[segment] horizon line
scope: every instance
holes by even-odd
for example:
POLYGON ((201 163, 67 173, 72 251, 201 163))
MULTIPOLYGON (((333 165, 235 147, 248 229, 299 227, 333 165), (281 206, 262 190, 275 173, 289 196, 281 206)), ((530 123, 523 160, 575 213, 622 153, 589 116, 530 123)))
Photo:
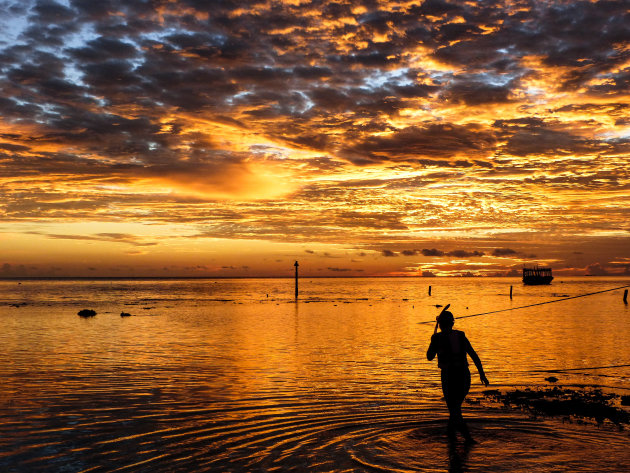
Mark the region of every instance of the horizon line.
MULTIPOLYGON (((12 276, 0 276, 0 281, 25 280, 170 280, 187 279, 191 280, 216 279, 295 279, 293 275, 285 276, 12 276)), ((473 276, 453 275, 439 276, 435 275, 431 276, 411 275, 392 275, 354 276, 350 275, 342 276, 338 275, 330 276, 300 276, 299 279, 328 279, 341 278, 350 279, 373 278, 400 278, 435 279, 456 278, 463 279, 486 278, 521 278, 521 275, 509 275, 501 276, 497 275, 489 276, 483 275, 473 276)), ((570 278, 577 277, 615 277, 617 278, 630 277, 630 275, 618 274, 596 275, 587 274, 583 275, 566 275, 570 278)))

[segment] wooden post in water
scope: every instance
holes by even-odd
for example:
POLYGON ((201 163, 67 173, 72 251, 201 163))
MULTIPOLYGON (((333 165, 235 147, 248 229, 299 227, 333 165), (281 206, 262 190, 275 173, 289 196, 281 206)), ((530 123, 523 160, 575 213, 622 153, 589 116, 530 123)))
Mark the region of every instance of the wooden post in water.
POLYGON ((428 293, 429 296, 431 296, 431 292, 432 288, 433 287, 429 286, 428 293))
POLYGON ((509 293, 510 299, 512 299, 513 287, 514 286, 510 286, 510 295, 509 293))
POLYGON ((295 267, 295 298, 297 301, 298 297, 298 265, 299 267, 298 261, 295 261, 294 265, 295 267))
POLYGON ((624 293, 623 300, 625 304, 628 304, 627 300, 628 294, 628 289, 625 289, 624 293))

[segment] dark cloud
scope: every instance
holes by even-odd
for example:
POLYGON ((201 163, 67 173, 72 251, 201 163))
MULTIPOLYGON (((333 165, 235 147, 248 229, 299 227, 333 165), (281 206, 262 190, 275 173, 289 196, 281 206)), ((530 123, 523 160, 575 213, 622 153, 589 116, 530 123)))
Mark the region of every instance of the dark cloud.
POLYGON ((333 76, 333 71, 330 67, 310 66, 302 66, 298 65, 293 68, 292 73, 296 76, 302 79, 315 80, 319 80, 327 78, 333 76))
POLYGON ((454 250, 447 253, 445 253, 449 256, 464 258, 465 257, 480 257, 485 255, 485 253, 477 250, 472 251, 460 250, 454 250))
MULTIPOLYGON (((476 126, 468 126, 433 124, 424 127, 410 127, 399 130, 389 136, 383 137, 371 136, 341 151, 352 160, 363 160, 368 158, 372 161, 405 159, 410 161, 417 160, 417 156, 436 159, 445 158, 450 158, 459 154, 478 156, 486 156, 494 151, 496 139, 493 133, 476 126)), ((433 159, 428 159, 429 164, 433 159)))
POLYGON ((80 67, 84 71, 83 80, 90 85, 103 91, 109 95, 121 89, 127 89, 134 85, 140 84, 142 80, 139 76, 134 73, 134 67, 131 62, 118 59, 110 59, 106 61, 93 64, 87 64, 80 67))
POLYGON ((64 40, 67 35, 77 32, 80 26, 78 22, 74 21, 75 15, 73 10, 55 2, 39 0, 30 11, 29 24, 20 37, 27 42, 34 45, 42 44, 50 46, 62 47, 64 44, 64 40))
MULTIPOLYGON (((513 101, 513 91, 526 71, 512 66, 519 60, 518 49, 531 53, 531 39, 542 42, 546 28, 562 41, 583 41, 583 35, 574 33, 578 24, 592 31, 605 24, 603 38, 597 40, 600 50, 608 51, 624 39, 621 2, 601 3, 597 8, 583 1, 571 7, 523 8, 519 12, 455 2, 430 1, 406 9, 373 8, 356 16, 350 7, 329 3, 298 8, 259 5, 250 13, 227 1, 212 5, 212 18, 195 17, 194 11, 209 12, 209 6, 195 2, 183 2, 190 9, 183 15, 174 3, 159 12, 151 3, 91 2, 76 0, 69 7, 53 2, 37 2, 31 10, 30 21, 39 27, 55 27, 58 37, 73 35, 82 22, 93 22, 100 36, 86 38, 83 46, 64 49, 81 75, 85 88, 67 77, 67 59, 54 54, 46 61, 36 58, 50 41, 26 33, 32 45, 28 63, 16 64, 6 76, 14 84, 36 88, 37 97, 4 105, 18 116, 51 117, 62 114, 64 123, 81 122, 85 111, 66 107, 50 115, 38 108, 42 98, 89 104, 98 96, 110 104, 141 104, 147 117, 164 105, 187 111, 225 112, 260 120, 276 120, 272 128, 285 128, 277 136, 293 143, 329 151, 338 150, 356 164, 406 159, 422 164, 435 163, 460 155, 485 158, 495 150, 497 140, 494 131, 480 126, 430 123, 396 129, 384 136, 378 123, 375 135, 347 120, 341 128, 347 130, 345 143, 332 143, 326 131, 312 132, 312 124, 325 114, 341 113, 364 119, 381 114, 396 115, 410 100, 427 99, 432 94, 446 101, 475 105, 513 101), (484 62, 487 72, 466 73, 428 83, 414 83, 418 77, 429 77, 421 70, 408 67, 393 80, 370 83, 371 71, 382 75, 401 59, 401 49, 416 47, 418 37, 426 47, 435 48, 440 58, 455 47, 463 50, 451 59, 465 65, 479 65, 481 51, 493 52, 484 62), (323 35, 322 25, 305 13, 314 8, 325 17, 339 11, 358 22, 339 27, 358 40, 377 34, 388 35, 389 41, 344 44, 323 35), (297 133, 288 132, 297 115, 307 120, 297 133), (513 71, 497 85, 494 71, 513 71), (279 46, 279 36, 290 37, 286 45, 279 46), (535 33, 530 32, 529 22, 539 22, 535 33), (490 35, 481 26, 497 28, 490 35), (290 35, 275 32, 286 28, 292 31, 290 35), (497 52, 503 48, 516 53, 497 52), (440 19, 427 21, 426 15, 440 19)), ((501 130, 507 140, 506 151, 518 155, 592 149, 592 143, 566 132, 540 128, 501 130)), ((585 51, 576 49, 574 54, 583 56, 585 51)), ((9 63, 21 61, 15 54, 9 63)), ((486 160, 475 160, 482 165, 490 165, 486 160)), ((138 149, 150 154, 143 144, 138 149)), ((471 163, 465 158, 460 165, 471 163)))
POLYGON ((0 143, 0 149, 13 152, 26 151, 30 149, 28 146, 14 144, 8 143, 0 143))
POLYGON ((500 257, 504 257, 514 255, 518 254, 516 253, 518 252, 514 250, 509 248, 497 248, 493 250, 492 255, 495 256, 500 257))
POLYGON ((79 48, 72 48, 68 50, 69 54, 78 61, 83 62, 99 62, 106 61, 110 59, 124 59, 136 56, 138 53, 137 47, 130 43, 122 41, 116 38, 100 37, 99 38, 86 42, 86 46, 79 48))
POLYGON ((38 0, 31 10, 33 14, 31 18, 32 21, 47 23, 58 23, 72 20, 74 17, 74 11, 56 2, 49 0, 38 0))
POLYGON ((444 100, 456 103, 462 103, 473 106, 495 103, 505 103, 511 101, 511 97, 513 85, 509 83, 503 86, 494 85, 472 79, 461 79, 444 88, 441 96, 444 100))
POLYGON ((107 18, 110 12, 115 10, 118 6, 118 2, 114 0, 103 0, 98 2, 94 2, 91 0, 71 0, 71 5, 83 16, 92 20, 97 20, 107 18))
MULTIPOLYGON (((302 2, 299 6, 273 2, 200 1, 148 2, 73 0, 67 2, 42 1, 2 3, 5 16, 0 22, 1 210, 8 219, 130 219, 134 221, 195 223, 201 236, 315 242, 357 239, 377 250, 397 242, 396 254, 469 258, 485 256, 478 250, 403 249, 418 243, 409 234, 488 232, 496 228, 571 231, 628 231, 626 158, 629 152, 627 91, 630 85, 627 48, 629 15, 625 1, 540 2, 527 0, 501 3, 432 0, 394 5, 387 2, 302 2), (271 192, 289 182, 287 192, 271 192)), ((105 241, 145 243, 124 234, 87 235, 105 241)), ((482 247, 493 248, 504 243, 499 241, 482 247)), ((427 237, 422 246, 436 245, 427 237)))
POLYGON ((438 23, 434 26, 433 35, 438 42, 435 55, 442 60, 461 65, 500 72, 508 70, 523 73, 528 72, 525 67, 516 66, 516 61, 528 55, 536 55, 542 58, 543 64, 549 67, 564 67, 566 72, 560 84, 561 88, 574 90, 603 72, 610 70, 625 61, 620 45, 628 38, 627 22, 628 12, 622 0, 593 2, 583 1, 564 3, 522 2, 519 12, 508 8, 496 9, 483 4, 473 8, 471 4, 459 6, 465 21, 457 23, 438 23), (493 32, 481 31, 478 27, 493 28, 493 32), (456 38, 451 44, 445 44, 449 38, 456 38))
POLYGON ((586 274, 588 275, 595 276, 602 276, 609 275, 609 273, 605 267, 600 263, 594 263, 592 264, 587 266, 586 270, 586 274))
POLYGON ((444 256, 445 253, 442 251, 434 248, 432 249, 422 249, 421 251, 424 256, 428 256, 435 257, 444 256))
MULTIPOLYGON (((545 120, 538 118, 520 118, 509 120, 497 120, 494 124, 497 131, 497 136, 503 136, 507 141, 501 151, 516 156, 524 156, 588 154, 612 152, 616 145, 615 140, 601 140, 593 138, 586 138, 576 134, 571 130, 593 125, 587 122, 574 122, 571 126, 555 120, 545 120)), ((579 110, 576 108, 564 108, 564 110, 579 110)))

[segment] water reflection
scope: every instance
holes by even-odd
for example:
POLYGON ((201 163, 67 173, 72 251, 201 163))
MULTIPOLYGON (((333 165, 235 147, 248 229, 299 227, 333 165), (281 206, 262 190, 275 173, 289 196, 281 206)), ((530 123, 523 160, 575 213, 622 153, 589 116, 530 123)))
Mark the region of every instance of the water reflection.
POLYGON ((448 442, 448 447, 449 473, 461 473, 467 470, 466 464, 470 450, 473 446, 471 443, 465 442, 461 444, 454 442, 448 442))
MULTIPOLYGON (((424 357, 432 328, 417 323, 434 317, 438 295, 466 314, 509 305, 509 281, 450 281, 434 285, 431 299, 417 282, 394 280, 319 280, 301 286, 305 298, 324 295, 335 301, 288 303, 293 285, 274 280, 225 282, 142 282, 90 283, 24 282, 14 294, 13 287, 0 282, 0 318, 3 328, 0 339, 0 471, 267 471, 275 469, 286 471, 523 471, 623 471, 630 450, 628 434, 553 422, 532 421, 520 414, 499 414, 480 405, 469 406, 467 418, 479 444, 469 448, 459 444, 450 448, 444 435, 447 412, 441 397, 439 373, 424 357), (85 321, 75 314, 88 302, 99 314, 85 321), (7 303, 26 300, 28 306, 13 307, 7 303), (122 305, 134 316, 120 318, 122 305)), ((473 341, 494 386, 546 384, 547 373, 535 371, 580 366, 612 366, 628 362, 630 339, 630 317, 618 317, 620 300, 604 299, 576 301, 494 317, 455 321, 473 341)), ((605 384, 618 390, 627 387, 630 368, 581 372, 568 371, 555 375, 565 384, 593 383, 594 375, 605 374, 605 384)), ((563 293, 589 292, 604 282, 563 284, 563 293)), ((543 292, 517 293, 514 299, 519 305, 546 297, 543 292)), ((472 394, 477 396, 483 387, 473 383, 472 394)))

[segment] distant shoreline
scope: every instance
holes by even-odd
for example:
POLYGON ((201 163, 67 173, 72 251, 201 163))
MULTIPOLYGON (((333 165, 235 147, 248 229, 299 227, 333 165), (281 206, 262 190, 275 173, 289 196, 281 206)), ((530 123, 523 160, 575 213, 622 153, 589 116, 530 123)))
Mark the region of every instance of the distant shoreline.
MULTIPOLYGON (((54 276, 8 277, 0 277, 0 281, 51 281, 55 280, 78 281, 88 281, 137 280, 209 280, 213 279, 222 280, 247 279, 295 279, 291 274, 286 276, 167 276, 113 276, 109 277, 87 276, 62 276, 58 277, 54 276)), ((429 276, 337 276, 315 276, 305 275, 300 277, 301 280, 306 279, 418 279, 427 280, 452 279, 515 279, 520 280, 522 276, 429 276)), ((567 276, 564 278, 594 278, 625 279, 630 278, 628 275, 576 275, 574 276, 567 276)))
MULTIPOLYGON (((285 276, 167 276, 134 276, 104 277, 88 276, 82 277, 78 276, 56 277, 0 277, 0 280, 182 280, 225 279, 294 279, 293 275, 285 276)), ((385 279, 406 279, 410 278, 425 279, 429 280, 434 279, 446 279, 459 278, 463 279, 484 278, 489 278, 485 276, 468 277, 456 276, 433 276, 429 277, 417 276, 337 276, 311 276, 306 275, 298 277, 301 279, 334 279, 338 278, 349 279, 372 279, 376 278, 385 279)), ((520 278, 520 276, 492 276, 498 278, 520 278)))

